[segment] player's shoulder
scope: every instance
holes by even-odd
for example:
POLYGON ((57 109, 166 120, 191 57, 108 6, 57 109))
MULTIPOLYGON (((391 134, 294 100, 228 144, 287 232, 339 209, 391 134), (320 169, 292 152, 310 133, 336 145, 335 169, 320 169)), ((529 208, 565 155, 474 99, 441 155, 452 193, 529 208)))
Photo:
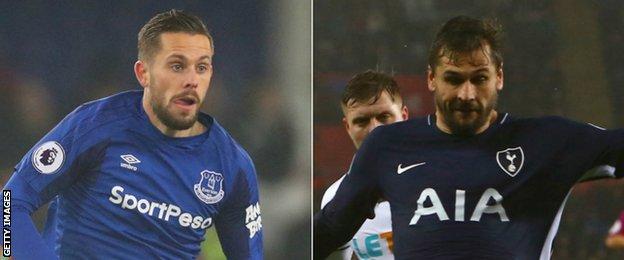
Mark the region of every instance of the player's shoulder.
POLYGON ((87 102, 81 105, 68 115, 67 117, 81 123, 88 123, 91 127, 100 126, 103 124, 114 122, 138 115, 138 110, 137 108, 142 96, 142 91, 126 91, 110 96, 87 102))
POLYGON ((432 125, 433 121, 431 114, 426 116, 423 116, 409 119, 407 120, 385 125, 385 127, 387 127, 389 131, 401 131, 418 129, 427 128, 432 125))
POLYGON ((212 121, 210 136, 213 140, 213 141, 220 151, 224 153, 223 155, 234 159, 233 161, 245 167, 253 167, 253 162, 248 152, 234 139, 229 132, 214 119, 212 121))
POLYGON ((433 121, 432 116, 428 115, 428 116, 419 117, 411 119, 377 127, 373 130, 367 138, 376 139, 382 139, 386 141, 390 139, 399 138, 423 138, 429 135, 426 135, 431 132, 432 122, 433 121))
POLYGON ((87 102, 78 107, 74 112, 76 117, 93 118, 98 118, 105 119, 103 118, 119 119, 131 116, 135 116, 139 114, 139 110, 138 107, 140 106, 143 94, 143 91, 135 90, 131 90, 118 93, 110 96, 87 102))
MULTIPOLYGON (((561 116, 557 116, 551 115, 552 116, 530 117, 522 118, 509 116, 508 122, 505 124, 512 126, 519 127, 534 128, 538 128, 546 130, 560 131, 564 131, 586 125, 593 125, 588 123, 581 123, 561 116)), ((593 126, 600 128, 594 124, 593 126)))
POLYGON ((329 186, 324 193, 321 202, 321 208, 322 208, 328 203, 332 200, 336 193, 341 183, 344 179, 346 175, 346 174, 329 186))
POLYGON ((546 125, 551 124, 564 124, 568 122, 573 122, 565 117, 553 115, 534 117, 520 117, 512 115, 508 113, 501 113, 501 115, 504 119, 505 123, 528 124, 542 124, 546 125))
POLYGON ((114 95, 87 102, 81 105, 65 117, 58 127, 64 128, 68 131, 72 131, 76 135, 84 135, 92 133, 105 133, 117 124, 122 124, 129 119, 136 118, 139 114, 139 108, 143 91, 126 91, 114 95))

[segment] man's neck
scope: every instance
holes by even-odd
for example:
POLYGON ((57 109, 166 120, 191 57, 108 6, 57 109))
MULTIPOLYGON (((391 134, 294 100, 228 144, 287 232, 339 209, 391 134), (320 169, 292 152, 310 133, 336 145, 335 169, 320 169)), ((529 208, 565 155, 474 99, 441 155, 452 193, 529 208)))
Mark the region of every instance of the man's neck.
MULTIPOLYGON (((479 134, 485 131, 486 130, 496 121, 498 114, 496 110, 491 110, 490 114, 484 124, 475 131, 475 134, 479 134)), ((436 117, 436 126, 442 131, 449 134, 453 134, 453 133, 450 128, 446 122, 444 122, 444 118, 440 111, 436 111, 435 115, 436 117)))

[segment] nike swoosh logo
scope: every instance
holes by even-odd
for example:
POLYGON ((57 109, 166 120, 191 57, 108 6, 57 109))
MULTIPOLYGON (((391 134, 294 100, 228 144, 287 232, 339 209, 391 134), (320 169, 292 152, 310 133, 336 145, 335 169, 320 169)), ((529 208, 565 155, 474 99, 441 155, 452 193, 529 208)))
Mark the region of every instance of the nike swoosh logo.
POLYGON ((427 162, 423 162, 421 163, 413 164, 403 168, 402 165, 403 164, 399 164, 397 168, 397 173, 400 174, 404 173, 406 171, 415 167, 416 167, 427 164, 425 163, 427 162))

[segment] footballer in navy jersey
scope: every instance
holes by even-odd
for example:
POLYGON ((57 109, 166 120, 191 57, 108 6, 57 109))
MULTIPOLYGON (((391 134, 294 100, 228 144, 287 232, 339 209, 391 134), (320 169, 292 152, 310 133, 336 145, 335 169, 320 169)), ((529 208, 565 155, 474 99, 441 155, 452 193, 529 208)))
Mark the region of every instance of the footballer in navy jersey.
POLYGON ((435 94, 436 114, 376 128, 364 142, 358 151, 348 174, 344 179, 335 196, 314 218, 314 257, 320 260, 348 240, 366 218, 371 218, 374 206, 380 198, 387 199, 391 209, 395 259, 550 259, 553 243, 566 199, 573 185, 583 178, 583 173, 600 166, 614 177, 621 177, 624 152, 624 130, 607 130, 588 124, 577 123, 560 117, 516 118, 495 110, 498 93, 503 87, 503 74, 497 26, 491 22, 461 16, 449 20, 438 33, 431 49, 428 76, 428 88, 435 94))
POLYGON ((228 259, 262 259, 262 226, 256 174, 251 158, 214 118, 198 111, 209 87, 212 70, 213 42, 200 18, 175 10, 156 15, 139 32, 139 60, 135 65, 135 73, 144 90, 126 92, 84 104, 68 115, 30 150, 17 165, 5 189, 11 190, 12 204, 13 254, 18 259, 195 259, 200 251, 200 245, 208 228, 216 228, 224 252, 228 259), (52 200, 43 234, 37 232, 30 218, 30 213, 52 200))

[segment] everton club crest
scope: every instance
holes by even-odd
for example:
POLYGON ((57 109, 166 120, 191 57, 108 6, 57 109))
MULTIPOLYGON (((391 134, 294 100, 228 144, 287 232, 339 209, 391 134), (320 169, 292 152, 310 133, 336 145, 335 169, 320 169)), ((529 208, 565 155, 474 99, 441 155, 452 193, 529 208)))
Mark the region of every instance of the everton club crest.
POLYGON ((200 173, 201 177, 199 183, 194 185, 194 191, 198 198, 204 202, 208 204, 213 204, 218 202, 224 197, 223 182, 223 174, 207 170, 205 170, 200 173))
POLYGON ((496 157, 497 162, 500 168, 505 172, 512 177, 515 177, 517 173, 521 171, 524 161, 524 155, 523 151, 521 147, 517 147, 515 148, 510 148, 497 152, 496 157))

